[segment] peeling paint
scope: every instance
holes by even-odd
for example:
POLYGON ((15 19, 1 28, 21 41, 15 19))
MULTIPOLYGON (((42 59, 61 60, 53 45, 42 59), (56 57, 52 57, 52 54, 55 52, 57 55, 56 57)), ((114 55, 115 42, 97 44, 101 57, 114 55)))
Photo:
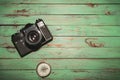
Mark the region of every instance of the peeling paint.
POLYGON ((58 47, 62 47, 62 44, 47 44, 47 46, 53 46, 58 47))
POLYGON ((93 8, 98 5, 95 4, 93 3, 87 3, 88 6, 92 8, 93 8))
POLYGON ((105 15, 111 15, 111 13, 112 12, 109 11, 105 12, 105 15))
POLYGON ((57 31, 62 30, 62 28, 58 28, 56 29, 57 31))
POLYGON ((93 42, 94 39, 94 41, 98 39, 96 38, 87 38, 86 40, 85 38, 85 43, 89 44, 88 45, 88 46, 93 47, 99 47, 97 48, 101 47, 104 47, 104 44, 103 43, 99 43, 93 42))
POLYGON ((16 10, 13 12, 19 13, 23 13, 30 12, 28 10, 24 9, 20 10, 16 10))
POLYGON ((77 70, 71 70, 76 73, 79 72, 89 72, 85 70, 81 70, 79 69, 77 70))
POLYGON ((75 38, 71 37, 67 37, 69 38, 64 38, 68 40, 73 40, 75 38))
POLYGON ((74 80, 91 80, 86 78, 81 79, 83 78, 77 78, 74 80))
POLYGON ((7 48, 8 46, 8 48, 13 46, 9 46, 8 43, 2 43, 4 44, 0 44, 0 46, 7 48))
POLYGON ((120 72, 120 69, 112 68, 106 68, 105 71, 110 72, 120 72))
POLYGON ((29 17, 31 15, 25 14, 5 14, 6 17, 17 17, 22 16, 29 17))

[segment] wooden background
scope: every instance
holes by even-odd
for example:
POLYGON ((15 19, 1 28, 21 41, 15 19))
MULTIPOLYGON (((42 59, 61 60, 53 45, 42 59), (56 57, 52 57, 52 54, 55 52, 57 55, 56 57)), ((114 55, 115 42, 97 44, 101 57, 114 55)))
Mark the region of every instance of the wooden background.
POLYGON ((51 65, 52 69, 51 74, 44 80, 120 80, 120 0, 0 0, 0 80, 41 80, 41 78, 37 75, 36 71, 36 67, 39 63, 43 61, 51 65), (11 42, 11 35, 21 29, 25 24, 30 23, 34 23, 37 18, 42 18, 48 26, 54 37, 54 40, 50 43, 44 46, 39 50, 28 55, 23 58, 21 58, 11 42))

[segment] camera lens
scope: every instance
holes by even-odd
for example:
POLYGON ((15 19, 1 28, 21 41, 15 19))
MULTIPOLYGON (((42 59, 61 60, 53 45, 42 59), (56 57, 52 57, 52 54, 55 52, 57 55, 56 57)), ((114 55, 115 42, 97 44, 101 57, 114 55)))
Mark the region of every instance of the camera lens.
POLYGON ((31 43, 35 43, 39 41, 40 37, 38 32, 36 31, 30 31, 28 34, 28 39, 31 43))

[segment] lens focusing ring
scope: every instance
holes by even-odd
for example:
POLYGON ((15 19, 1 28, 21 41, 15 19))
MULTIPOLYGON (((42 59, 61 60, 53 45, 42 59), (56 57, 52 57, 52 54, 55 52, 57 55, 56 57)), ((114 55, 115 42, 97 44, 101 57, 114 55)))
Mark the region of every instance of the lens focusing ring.
POLYGON ((34 30, 29 31, 26 35, 25 39, 26 39, 27 44, 31 45, 35 45, 39 44, 42 38, 42 36, 40 32, 41 31, 34 30))
POLYGON ((28 40, 32 43, 36 43, 39 39, 40 38, 38 33, 35 31, 31 31, 30 33, 29 31, 27 38, 28 36, 28 40))

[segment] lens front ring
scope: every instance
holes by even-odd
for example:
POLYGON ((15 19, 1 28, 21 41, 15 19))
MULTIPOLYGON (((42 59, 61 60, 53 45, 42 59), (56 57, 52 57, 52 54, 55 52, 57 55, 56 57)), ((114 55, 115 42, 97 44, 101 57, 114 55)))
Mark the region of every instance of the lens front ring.
POLYGON ((27 44, 31 45, 35 45, 39 44, 42 38, 42 36, 40 32, 41 31, 33 30, 31 31, 29 31, 26 35, 25 39, 27 43, 27 44))

